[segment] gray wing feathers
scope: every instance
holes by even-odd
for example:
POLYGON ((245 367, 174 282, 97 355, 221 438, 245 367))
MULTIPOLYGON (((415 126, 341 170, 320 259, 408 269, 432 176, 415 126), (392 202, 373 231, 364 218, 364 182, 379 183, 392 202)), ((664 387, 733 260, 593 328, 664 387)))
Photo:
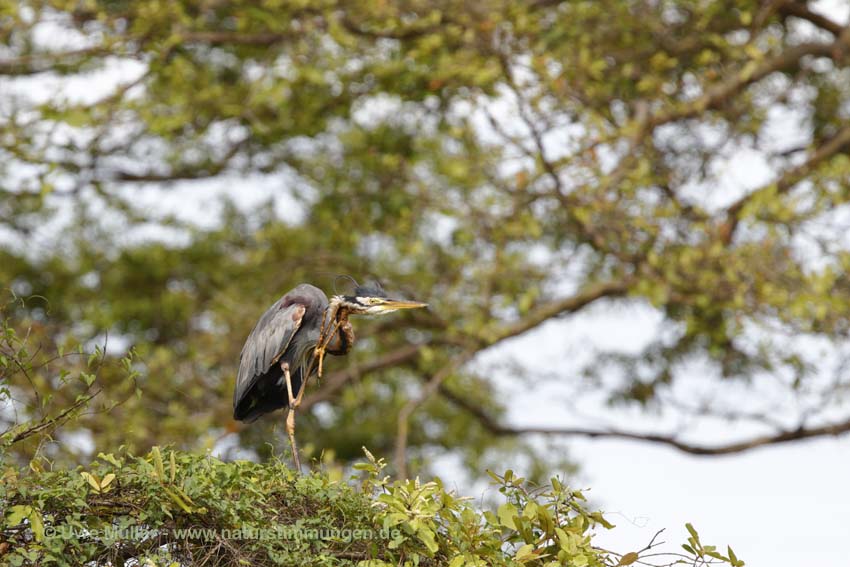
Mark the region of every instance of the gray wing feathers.
POLYGON ((297 302, 281 309, 282 298, 263 314, 244 345, 241 354, 234 401, 234 406, 250 388, 256 378, 266 373, 278 360, 288 347, 294 335, 300 327, 306 309, 304 305, 297 302))

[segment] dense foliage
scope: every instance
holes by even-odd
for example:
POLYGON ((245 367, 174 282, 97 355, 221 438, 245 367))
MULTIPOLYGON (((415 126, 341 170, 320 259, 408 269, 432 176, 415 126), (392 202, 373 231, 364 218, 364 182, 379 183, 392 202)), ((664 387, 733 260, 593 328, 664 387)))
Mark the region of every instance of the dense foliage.
MULTIPOLYGON (((581 492, 568 489, 554 478, 551 486, 533 488, 509 471, 503 476, 493 475, 503 496, 497 513, 477 511, 466 499, 445 490, 439 480, 424 483, 417 480, 391 482, 382 475, 384 464, 367 452, 368 459, 356 466, 364 472, 358 489, 320 473, 299 477, 277 460, 263 465, 242 461, 224 463, 215 458, 155 449, 148 456, 135 457, 128 453, 102 454, 90 466, 73 470, 43 471, 20 478, 8 469, 0 480, 0 503, 7 509, 0 531, 0 557, 6 565, 123 565, 132 559, 144 565, 356 565, 370 567, 446 565, 450 566, 565 565, 594 567, 628 565, 638 560, 639 551, 620 554, 595 548, 591 539, 595 527, 613 528, 598 512, 586 511, 581 492)), ((703 566, 724 562, 736 567, 743 565, 729 549, 726 556, 711 546, 703 546, 694 528, 687 526, 691 533, 685 554, 653 551, 655 557, 703 566)))
MULTIPOLYGON (((840 371, 850 312, 850 258, 842 225, 848 196, 848 49, 845 29, 806 2, 738 0, 395 2, 4 0, 0 5, 0 216, 5 244, 0 249, 0 281, 26 300, 9 304, 13 327, 50 351, 55 344, 114 344, 103 362, 119 367, 115 352, 135 346, 137 380, 104 374, 102 399, 116 407, 82 416, 77 434, 93 442, 49 444, 57 462, 86 462, 97 448, 125 445, 138 455, 159 444, 203 451, 238 431, 239 443, 265 457, 274 452, 274 417, 243 430, 230 420, 229 399, 241 344, 259 312, 298 281, 309 281, 331 291, 335 275, 378 276, 386 287, 432 303, 431 311, 357 325, 362 341, 305 400, 301 431, 313 456, 351 463, 363 445, 395 458, 395 469, 421 470, 431 455, 453 449, 472 472, 523 456, 535 480, 564 465, 516 436, 529 432, 632 436, 707 454, 849 430, 840 371), (474 363, 480 354, 559 317, 596 313, 610 306, 653 309, 662 330, 637 351, 589 351, 573 368, 552 370, 560 386, 616 403, 755 421, 766 434, 737 444, 706 446, 667 432, 650 435, 626 429, 527 429, 504 419, 510 393, 543 382, 518 359, 509 393, 474 363), (696 375, 716 378, 715 388, 763 388, 756 397, 680 394, 696 375), (227 194, 230 200, 204 214, 211 191, 227 194)), ((17 415, 54 415, 75 402, 80 389, 59 387, 52 373, 3 375, 17 415)), ((24 464, 44 445, 32 439, 9 453, 24 464)), ((14 427, 13 412, 3 410, 0 418, 14 427)))

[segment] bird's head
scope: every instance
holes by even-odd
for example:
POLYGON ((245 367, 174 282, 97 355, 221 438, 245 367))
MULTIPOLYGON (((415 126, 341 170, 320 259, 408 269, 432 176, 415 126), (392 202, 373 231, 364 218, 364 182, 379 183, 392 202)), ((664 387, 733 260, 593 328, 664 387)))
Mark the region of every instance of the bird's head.
POLYGON ((355 287, 353 295, 345 295, 335 297, 339 302, 341 307, 345 308, 350 314, 373 315, 381 315, 404 309, 413 309, 427 307, 428 304, 409 300, 389 298, 381 287, 376 284, 372 285, 355 287))

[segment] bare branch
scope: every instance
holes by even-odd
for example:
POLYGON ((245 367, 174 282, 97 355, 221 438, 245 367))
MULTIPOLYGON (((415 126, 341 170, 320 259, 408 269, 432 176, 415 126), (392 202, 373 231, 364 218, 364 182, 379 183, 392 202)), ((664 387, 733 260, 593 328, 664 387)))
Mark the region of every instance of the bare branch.
POLYGON ((330 400, 333 396, 349 382, 365 374, 401 365, 415 359, 424 345, 407 345, 361 365, 353 365, 349 368, 328 374, 322 381, 322 388, 310 395, 305 396, 299 409, 304 411, 321 402, 330 400))
POLYGON ((489 432, 498 436, 538 435, 572 437, 621 439, 653 443, 669 446, 691 455, 710 456, 739 453, 760 447, 797 441, 829 435, 836 436, 850 432, 850 419, 833 424, 810 428, 802 427, 792 430, 779 431, 773 434, 756 437, 747 440, 721 445, 708 446, 689 443, 678 439, 676 435, 634 432, 616 429, 607 429, 513 426, 501 424, 481 408, 452 392, 441 388, 440 393, 447 399, 473 416, 489 432))
POLYGON ((409 400, 400 411, 398 418, 398 427, 395 454, 396 475, 400 478, 407 478, 406 459, 406 450, 407 446, 409 418, 416 409, 436 392, 446 379, 455 371, 468 361, 475 355, 476 351, 472 350, 467 350, 454 357, 436 373, 432 377, 425 386, 417 398, 409 400))
POLYGON ((832 33, 835 37, 839 37, 843 30, 842 25, 822 15, 812 11, 806 4, 794 1, 784 2, 779 8, 779 12, 787 16, 791 16, 806 20, 818 27, 832 33))
POLYGON ((280 43, 285 39, 294 37, 293 36, 274 32, 256 32, 252 33, 221 31, 194 31, 183 33, 181 37, 185 43, 198 43, 216 46, 227 45, 242 45, 264 47, 268 47, 280 43))
MULTIPOLYGON (((531 135, 537 152, 536 157, 542 165, 546 173, 552 180, 556 194, 564 206, 568 205, 561 180, 551 161, 547 159, 543 139, 543 134, 538 127, 540 117, 531 116, 531 105, 522 94, 522 90, 514 78, 510 63, 504 55, 500 55, 499 59, 507 85, 514 95, 517 101, 517 112, 531 135)), ((491 124, 496 124, 495 120, 491 119, 491 124)))
POLYGON ((575 295, 543 304, 518 321, 501 329, 487 346, 491 346, 501 341, 524 333, 552 318, 567 313, 576 312, 594 301, 607 297, 620 297, 626 294, 631 283, 629 277, 616 281, 604 282, 589 286, 575 295))
POLYGON ((239 152, 249 141, 248 137, 234 143, 220 159, 201 165, 187 164, 176 170, 164 173, 150 171, 142 173, 135 173, 127 171, 120 171, 114 172, 107 178, 115 181, 130 182, 169 182, 173 181, 201 179, 212 177, 224 172, 239 152))

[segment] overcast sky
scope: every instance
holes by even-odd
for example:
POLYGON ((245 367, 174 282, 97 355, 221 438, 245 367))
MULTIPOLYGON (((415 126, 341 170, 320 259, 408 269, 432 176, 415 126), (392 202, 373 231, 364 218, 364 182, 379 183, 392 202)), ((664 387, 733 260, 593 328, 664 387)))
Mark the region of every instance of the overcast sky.
MULTIPOLYGON (((625 552, 642 548, 660 528, 666 529, 664 538, 669 544, 662 549, 676 551, 688 536, 683 524, 693 522, 704 543, 732 548, 751 567, 789 567, 811 565, 822 567, 846 567, 850 562, 846 544, 850 531, 850 437, 845 436, 779 446, 771 446, 736 455, 716 457, 693 457, 670 448, 644 443, 607 440, 574 440, 564 443, 572 457, 581 464, 580 487, 589 487, 592 500, 618 528, 598 535, 597 545, 625 552)), ((625 346, 643 343, 654 322, 647 310, 635 309, 556 322, 512 342, 502 353, 522 353, 531 365, 550 366, 546 363, 565 351, 564 345, 620 343, 625 346)), ((530 390, 521 396, 512 413, 512 422, 527 425, 569 426, 576 423, 551 393, 530 390)), ((707 444, 720 443, 735 436, 734 426, 702 428, 698 438, 707 444)), ((582 407, 583 413, 594 415, 594 408, 582 407)), ((635 415, 634 422, 647 421, 635 415)))

